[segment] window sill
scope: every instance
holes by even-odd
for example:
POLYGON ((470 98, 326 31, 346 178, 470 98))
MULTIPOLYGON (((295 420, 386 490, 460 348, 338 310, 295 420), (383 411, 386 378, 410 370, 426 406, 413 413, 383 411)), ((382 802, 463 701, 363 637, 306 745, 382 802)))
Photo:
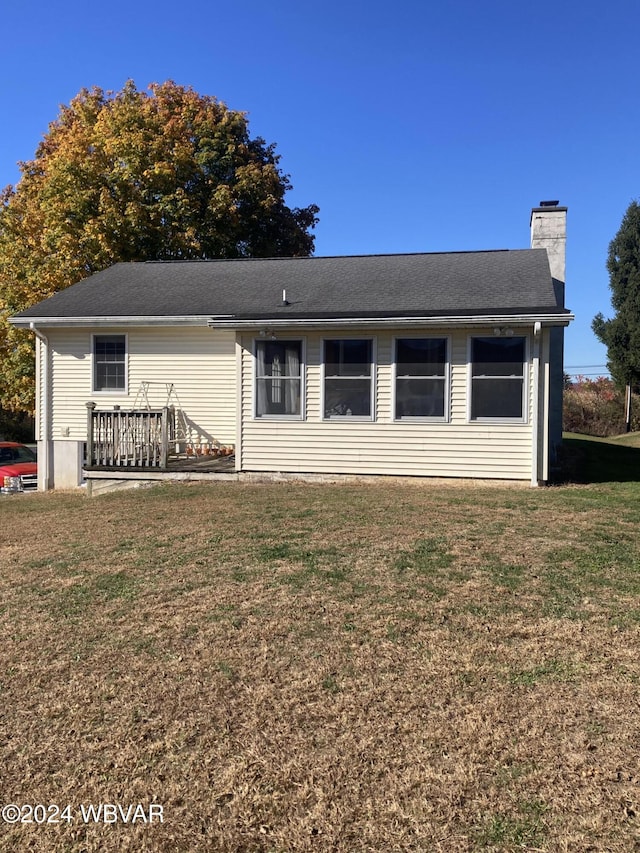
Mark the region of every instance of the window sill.
POLYGON ((436 416, 407 416, 399 418, 394 418, 391 422, 400 424, 405 423, 436 423, 440 424, 445 423, 450 423, 450 419, 446 417, 436 416))
POLYGON ((327 417, 323 417, 321 421, 326 423, 339 421, 340 422, 350 422, 371 423, 375 422, 375 418, 369 416, 347 415, 335 415, 327 417))
POLYGON ((252 420, 256 422, 268 421, 271 422, 301 422, 306 419, 301 415, 279 415, 271 414, 269 415, 254 415, 252 420))
POLYGON ((473 424, 488 424, 495 425, 499 424, 517 426, 528 426, 530 422, 526 419, 518 418, 494 417, 486 417, 484 418, 469 419, 466 423, 473 424))

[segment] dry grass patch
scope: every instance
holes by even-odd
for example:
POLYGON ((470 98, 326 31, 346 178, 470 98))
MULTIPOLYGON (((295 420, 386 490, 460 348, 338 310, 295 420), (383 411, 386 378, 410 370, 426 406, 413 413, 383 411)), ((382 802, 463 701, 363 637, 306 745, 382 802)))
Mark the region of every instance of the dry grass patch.
POLYGON ((540 490, 388 481, 345 485, 239 484, 161 487, 89 501, 73 494, 44 495, 0 502, 1 798, 5 803, 71 803, 76 820, 56 825, 0 825, 0 851, 323 851, 627 851, 640 848, 640 798, 637 738, 640 618, 640 488, 634 483, 540 490), (76 818, 79 803, 162 803, 164 824, 85 825, 76 818))

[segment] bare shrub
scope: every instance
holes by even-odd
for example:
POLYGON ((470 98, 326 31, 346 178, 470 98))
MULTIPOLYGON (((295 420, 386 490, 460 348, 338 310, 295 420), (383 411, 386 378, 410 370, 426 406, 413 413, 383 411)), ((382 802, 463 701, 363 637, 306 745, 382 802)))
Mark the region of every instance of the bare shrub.
MULTIPOLYGON (((604 437, 622 434, 625 430, 624 391, 618 388, 611 379, 604 377, 593 379, 577 376, 577 380, 569 385, 564 392, 563 429, 566 431, 604 437)), ((640 430, 640 396, 634 393, 632 401, 632 430, 640 430)))

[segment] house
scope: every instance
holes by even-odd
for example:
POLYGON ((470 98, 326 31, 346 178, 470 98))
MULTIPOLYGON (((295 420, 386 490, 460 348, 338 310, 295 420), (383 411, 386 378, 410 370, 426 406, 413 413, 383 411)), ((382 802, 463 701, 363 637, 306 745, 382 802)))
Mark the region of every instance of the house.
POLYGON ((174 405, 180 425, 165 428, 179 461, 223 447, 235 449, 234 471, 309 474, 402 475, 518 479, 536 484, 550 480, 561 436, 564 329, 574 317, 564 306, 566 209, 555 202, 543 202, 531 212, 531 249, 367 256, 117 263, 11 318, 15 325, 33 330, 36 337, 39 488, 68 487, 98 477, 120 479, 160 476, 168 460, 118 450, 118 456, 84 459, 88 429, 97 417, 121 438, 137 417, 151 436, 149 419, 174 405))

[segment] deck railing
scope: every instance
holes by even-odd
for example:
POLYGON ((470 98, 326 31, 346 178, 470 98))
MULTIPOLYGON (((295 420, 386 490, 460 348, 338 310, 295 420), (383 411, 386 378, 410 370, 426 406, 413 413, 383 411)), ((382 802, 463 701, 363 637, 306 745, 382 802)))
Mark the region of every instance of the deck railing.
POLYGON ((166 468, 170 447, 175 440, 175 407, 166 407, 154 410, 122 410, 117 406, 110 410, 99 410, 92 401, 87 404, 87 467, 151 467, 166 468))

